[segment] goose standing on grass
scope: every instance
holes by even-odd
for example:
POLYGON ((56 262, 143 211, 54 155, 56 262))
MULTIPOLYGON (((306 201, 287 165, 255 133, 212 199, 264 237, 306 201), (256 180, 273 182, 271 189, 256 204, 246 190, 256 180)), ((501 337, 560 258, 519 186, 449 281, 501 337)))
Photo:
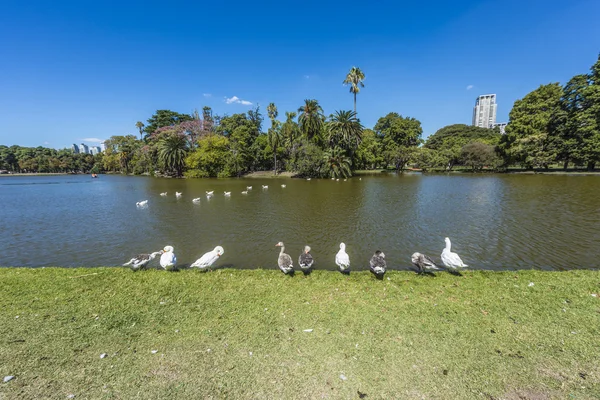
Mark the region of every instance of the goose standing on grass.
POLYGON ((161 255, 160 262, 161 267, 166 270, 171 270, 175 266, 177 261, 176 257, 174 253, 174 248, 171 246, 165 246, 163 250, 163 254, 161 255))
POLYGON ((424 254, 416 252, 411 256, 411 262, 418 268, 419 274, 423 274, 426 271, 439 271, 442 269, 436 265, 432 258, 424 254))
POLYGON ((467 267, 460 258, 457 253, 451 252, 451 243, 450 239, 446 236, 445 241, 446 245, 444 249, 441 254, 441 259, 443 264, 448 268, 455 270, 458 268, 462 268, 467 267))
POLYGON ((298 261, 301 269, 306 272, 306 271, 310 270, 314 263, 314 259, 310 252, 311 248, 307 244, 304 248, 304 250, 299 257, 298 261))
POLYGON ((142 201, 136 202, 136 206, 139 207, 146 207, 148 204, 148 200, 144 200, 142 201))
POLYGON ((124 266, 129 266, 134 271, 145 269, 148 264, 157 256, 163 254, 163 250, 158 252, 154 252, 149 254, 139 254, 123 265, 124 266))
POLYGON ((378 250, 373 254, 370 260, 370 271, 374 274, 379 278, 381 278, 385 275, 387 265, 386 264, 385 255, 382 251, 378 250))
POLYGON ((201 199, 202 198, 194 198, 192 201, 193 203, 198 204, 200 203, 201 199))
POLYGON ((161 194, 160 192, 160 196, 167 196, 167 192, 162 192, 161 194))
POLYGON ((224 195, 225 197, 229 197, 231 196, 231 192, 224 191, 224 195))
POLYGON ((206 191, 206 195, 211 196, 214 194, 214 190, 212 191, 206 191))
POLYGON ((182 196, 182 192, 175 192, 176 197, 179 198, 182 196))
POLYGON ((276 246, 281 247, 280 253, 278 259, 278 265, 281 270, 284 274, 288 274, 292 272, 293 272, 293 263, 292 259, 288 254, 284 253, 284 248, 285 250, 284 243, 280 242, 276 244, 276 246))
POLYGON ((350 262, 349 255, 348 255, 345 250, 346 246, 343 242, 341 243, 340 244, 340 249, 336 255, 335 258, 335 262, 338 266, 340 268, 341 272, 350 272, 350 262))
POLYGON ((211 251, 206 253, 199 259, 189 266, 194 267, 204 271, 208 270, 216 261, 220 256, 224 254, 224 250, 222 246, 217 246, 211 251))

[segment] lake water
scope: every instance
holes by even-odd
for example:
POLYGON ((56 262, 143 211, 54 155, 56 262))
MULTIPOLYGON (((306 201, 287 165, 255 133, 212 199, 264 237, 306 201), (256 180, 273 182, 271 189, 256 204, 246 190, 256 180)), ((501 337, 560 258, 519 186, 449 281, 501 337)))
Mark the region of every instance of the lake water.
POLYGON ((600 176, 570 175, 427 175, 409 174, 384 174, 352 178, 347 181, 288 179, 206 179, 190 180, 101 175, 97 180, 86 176, 0 177, 0 234, 3 251, 0 266, 119 266, 137 253, 161 250, 165 245, 173 245, 180 265, 188 265, 217 245, 224 246, 225 253, 215 266, 242 268, 276 268, 279 249, 274 245, 282 240, 295 262, 305 244, 310 244, 318 269, 335 269, 334 258, 340 243, 345 241, 353 270, 367 269, 370 256, 377 248, 385 252, 390 269, 409 269, 411 253, 419 250, 439 261, 446 235, 452 239, 453 248, 471 268, 496 270, 528 268, 547 269, 598 268, 600 263, 600 176), (137 208, 135 202, 148 199, 148 208, 137 208), (248 184, 254 187, 247 195, 240 194, 248 184), (205 191, 214 190, 215 196, 207 200, 205 191), (175 190, 184 193, 180 199, 175 198, 175 190), (224 197, 223 191, 232 191, 231 197, 224 197), (200 205, 191 201, 201 196, 200 205), (159 192, 168 192, 168 196, 160 197, 159 192))

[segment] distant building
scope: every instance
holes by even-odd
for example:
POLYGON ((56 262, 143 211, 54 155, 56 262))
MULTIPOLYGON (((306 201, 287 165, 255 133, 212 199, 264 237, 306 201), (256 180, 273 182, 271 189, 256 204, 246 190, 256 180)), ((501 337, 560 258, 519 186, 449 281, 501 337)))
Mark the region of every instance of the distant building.
POLYGON ((78 154, 79 152, 79 148, 76 144, 72 144, 72 145, 71 149, 74 154, 78 154))
POLYGON ((497 113, 496 95, 494 94, 480 95, 476 100, 476 104, 474 108, 473 113, 472 125, 484 128, 492 128, 496 123, 496 111, 497 113))
POLYGON ((506 122, 502 122, 500 123, 495 123, 493 126, 493 128, 499 127, 500 131, 500 132, 503 136, 505 133, 505 129, 507 125, 507 123, 506 122))
POLYGON ((81 143, 79 147, 79 152, 83 154, 89 154, 89 150, 88 146, 82 143, 81 143))
POLYGON ((92 146, 94 147, 90 147, 90 154, 95 155, 96 155, 102 152, 101 148, 98 146, 92 146))

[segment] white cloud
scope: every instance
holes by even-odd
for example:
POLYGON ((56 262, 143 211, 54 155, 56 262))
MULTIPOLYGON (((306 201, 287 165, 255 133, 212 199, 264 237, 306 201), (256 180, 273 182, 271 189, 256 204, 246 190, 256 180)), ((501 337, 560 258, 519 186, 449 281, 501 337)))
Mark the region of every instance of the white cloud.
POLYGON ((208 98, 212 96, 212 94, 208 93, 203 93, 203 96, 206 98, 208 98))
POLYGON ((79 139, 84 142, 100 143, 104 143, 105 140, 104 139, 94 138, 82 138, 84 139, 79 139))
POLYGON ((466 88, 466 90, 470 90, 474 88, 474 85, 468 85, 466 88))
POLYGON ((234 96, 230 98, 226 98, 225 101, 228 104, 233 104, 233 103, 245 105, 252 105, 252 103, 250 101, 244 100, 241 99, 236 96, 234 96))

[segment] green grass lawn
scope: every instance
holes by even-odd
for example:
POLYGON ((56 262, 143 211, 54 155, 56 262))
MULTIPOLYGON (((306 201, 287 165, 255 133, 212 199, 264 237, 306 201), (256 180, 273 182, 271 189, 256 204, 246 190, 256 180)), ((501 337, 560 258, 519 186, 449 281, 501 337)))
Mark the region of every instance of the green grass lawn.
POLYGON ((64 399, 73 394, 75 399, 169 399, 236 398, 269 399, 311 398, 318 399, 544 399, 600 399, 600 271, 539 272, 465 272, 463 277, 445 273, 424 277, 408 272, 390 272, 381 282, 366 272, 353 273, 348 277, 334 272, 316 271, 308 277, 298 274, 292 278, 271 270, 218 270, 210 273, 149 271, 134 272, 123 268, 61 269, 4 269, 0 269, 0 378, 11 374, 16 378, 0 385, 0 399, 64 399))

